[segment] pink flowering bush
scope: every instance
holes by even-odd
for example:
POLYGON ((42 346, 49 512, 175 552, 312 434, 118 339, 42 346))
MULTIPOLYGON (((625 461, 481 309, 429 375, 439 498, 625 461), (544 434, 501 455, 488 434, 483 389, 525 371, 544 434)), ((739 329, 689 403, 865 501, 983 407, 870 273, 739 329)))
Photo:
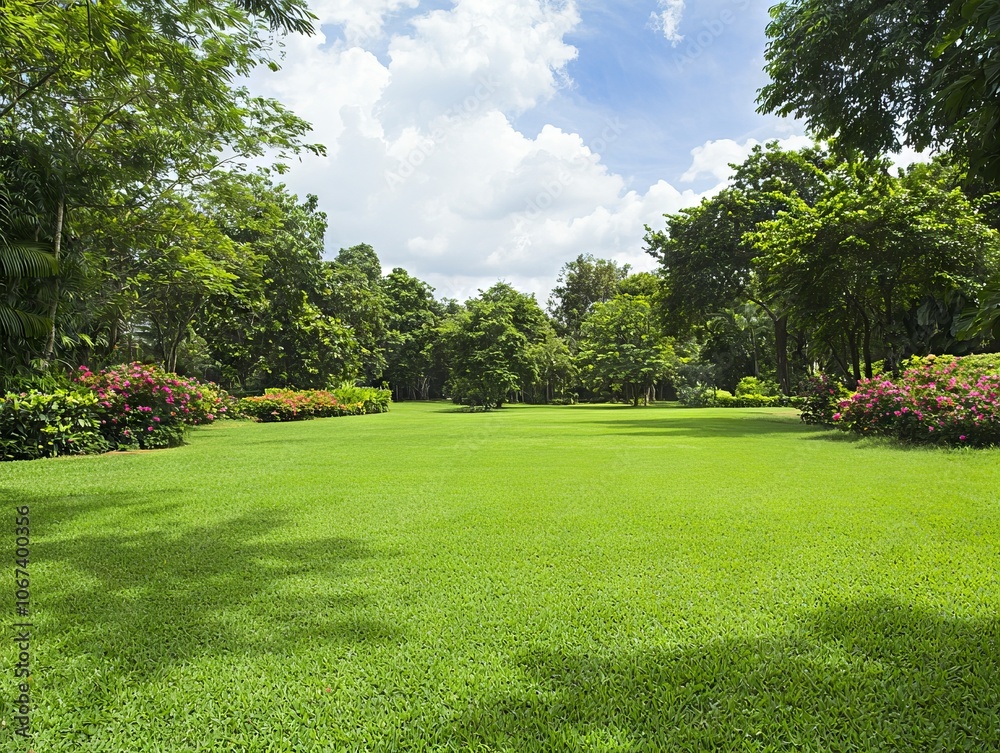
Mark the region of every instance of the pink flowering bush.
POLYGON ((911 442, 975 446, 979 447, 1000 444, 1000 374, 962 366, 965 359, 954 359, 938 364, 933 361, 906 371, 896 380, 884 376, 860 382, 857 393, 839 402, 839 410, 833 417, 838 428, 866 436, 887 436, 911 442))
POLYGON ((278 422, 383 412, 388 409, 391 392, 374 388, 348 387, 332 391, 322 390, 310 390, 300 391, 273 389, 260 396, 242 398, 238 405, 239 412, 260 422, 278 422))
POLYGON ((154 365, 137 363, 116 366, 96 373, 81 365, 75 380, 96 395, 101 412, 102 432, 113 447, 138 447, 145 449, 173 446, 182 443, 185 427, 209 423, 231 411, 232 402, 227 393, 216 386, 167 372, 154 365))

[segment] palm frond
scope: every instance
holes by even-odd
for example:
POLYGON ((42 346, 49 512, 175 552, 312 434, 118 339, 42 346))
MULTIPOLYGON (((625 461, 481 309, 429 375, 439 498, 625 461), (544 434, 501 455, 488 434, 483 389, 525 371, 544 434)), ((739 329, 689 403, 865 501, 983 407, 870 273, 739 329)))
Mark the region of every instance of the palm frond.
POLYGON ((0 237, 0 277, 11 279, 30 277, 50 277, 58 274, 58 261, 48 248, 46 244, 28 241, 9 241, 0 237))
POLYGON ((11 338, 41 338, 47 335, 51 326, 51 322, 48 318, 17 309, 0 301, 0 336, 11 338))

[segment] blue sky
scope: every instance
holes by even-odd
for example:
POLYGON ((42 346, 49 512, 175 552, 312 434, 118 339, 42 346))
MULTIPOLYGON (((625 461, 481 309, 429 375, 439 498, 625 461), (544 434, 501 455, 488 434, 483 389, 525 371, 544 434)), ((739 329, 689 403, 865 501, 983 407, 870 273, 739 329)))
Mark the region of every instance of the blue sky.
POLYGON ((441 294, 462 297, 501 278, 544 296, 564 263, 583 252, 649 267, 642 240, 644 224, 662 225, 662 215, 695 203, 725 184, 727 161, 739 161, 754 143, 782 137, 794 146, 804 139, 800 126, 755 113, 757 89, 767 81, 762 69, 769 0, 628 0, 612 4, 581 0, 453 0, 314 0, 323 35, 289 39, 282 72, 253 77, 257 92, 278 97, 314 124, 316 139, 326 144, 331 154, 295 165, 286 182, 299 193, 316 193, 329 217, 328 252, 363 241, 374 244, 385 267, 402 266, 437 286, 441 294))
MULTIPOLYGON (((790 123, 779 129, 777 119, 756 114, 756 90, 768 80, 763 70, 764 32, 771 0, 697 0, 687 3, 678 29, 685 39, 673 44, 649 24, 650 14, 656 10, 655 3, 630 1, 612 4, 588 3, 581 6, 582 23, 578 32, 568 36, 568 41, 579 49, 579 56, 567 69, 575 85, 529 116, 533 126, 547 118, 570 127, 597 129, 602 123, 587 124, 586 111, 618 115, 627 125, 627 135, 604 153, 610 168, 634 178, 637 185, 649 185, 660 179, 677 180, 691 164, 690 150, 708 140, 766 138, 787 133, 790 123)), ((707 180, 694 187, 709 188, 707 180)))

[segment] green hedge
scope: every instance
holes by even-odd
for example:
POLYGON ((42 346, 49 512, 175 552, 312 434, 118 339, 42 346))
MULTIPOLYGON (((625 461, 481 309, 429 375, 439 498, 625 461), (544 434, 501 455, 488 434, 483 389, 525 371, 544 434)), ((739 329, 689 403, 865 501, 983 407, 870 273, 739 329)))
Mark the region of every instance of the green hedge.
POLYGON ((936 371, 945 369, 952 364, 957 362, 957 366, 953 369, 954 376, 977 377, 984 375, 1000 376, 1000 353, 989 353, 959 357, 948 355, 934 356, 912 357, 901 363, 901 370, 906 370, 930 366, 936 371))
MULTIPOLYGON (((682 386, 678 391, 678 398, 682 405, 686 407, 747 408, 776 407, 798 407, 802 402, 800 398, 781 395, 748 394, 739 392, 735 396, 728 391, 714 388, 701 384, 682 386)), ((745 389, 750 386, 768 385, 753 378, 748 378, 741 381, 740 385, 745 389)))
POLYGON ((717 395, 710 403, 711 407, 728 408, 752 408, 797 406, 800 402, 799 398, 780 395, 776 396, 764 395, 742 395, 734 396, 726 393, 717 395))
POLYGON ((8 393, 0 402, 0 460, 28 460, 49 457, 105 452, 109 446, 101 431, 102 412, 97 395, 89 391, 75 391, 59 389, 51 393, 34 392, 22 393, 8 393))

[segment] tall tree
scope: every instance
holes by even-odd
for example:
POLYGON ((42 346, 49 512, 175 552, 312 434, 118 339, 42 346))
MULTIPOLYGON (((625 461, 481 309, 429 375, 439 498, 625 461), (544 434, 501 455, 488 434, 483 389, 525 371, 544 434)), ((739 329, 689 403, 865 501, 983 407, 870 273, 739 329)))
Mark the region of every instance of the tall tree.
POLYGON ((385 375, 398 401, 403 396, 413 399, 428 399, 431 395, 434 378, 433 340, 444 313, 444 308, 433 296, 433 288, 400 268, 394 268, 381 282, 387 300, 388 312, 388 331, 382 346, 387 360, 385 375))
POLYGON ((581 254, 576 259, 565 264, 561 271, 548 303, 548 308, 561 332, 569 341, 572 348, 580 337, 581 324, 595 303, 610 301, 619 291, 619 284, 629 275, 630 265, 620 265, 612 260, 599 259, 590 254, 581 254))
POLYGON ((351 327, 360 351, 361 377, 367 384, 377 385, 382 381, 386 366, 385 354, 382 345, 387 335, 390 312, 388 298, 382 286, 381 265, 374 250, 366 243, 340 251, 334 261, 326 262, 325 294, 322 308, 326 314, 336 317, 351 327))
MULTIPOLYGON (((308 126, 275 101, 251 96, 244 87, 234 86, 232 81, 261 63, 270 63, 272 41, 266 27, 310 29, 308 14, 299 0, 228 2, 182 1, 163 3, 109 0, 99 3, 62 4, 14 1, 5 5, 0 31, 0 48, 13 50, 13 56, 0 64, 0 140, 29 142, 48 156, 46 169, 55 188, 48 223, 56 260, 66 252, 64 237, 80 208, 98 208, 109 214, 149 213, 160 200, 172 205, 187 198, 200 181, 209 180, 222 166, 275 149, 280 154, 319 148, 301 143, 308 126)), ((52 325, 41 355, 48 362, 53 358, 59 341, 61 286, 57 286, 47 314, 52 325)))
POLYGON ((905 314, 921 306, 928 297, 942 301, 954 293, 976 293, 998 262, 997 233, 980 220, 972 204, 958 188, 950 187, 940 165, 917 165, 899 179, 886 175, 879 163, 846 164, 833 173, 828 191, 814 206, 794 198, 788 212, 758 226, 758 231, 747 236, 760 253, 758 263, 765 276, 765 285, 779 293, 792 318, 811 328, 841 362, 843 370, 856 381, 872 374, 872 361, 883 357, 891 368, 912 351, 904 324, 905 314))
POLYGON ((666 231, 654 231, 646 226, 647 252, 659 260, 665 284, 664 304, 669 325, 675 334, 685 333, 717 312, 753 301, 772 321, 775 333, 774 344, 778 380, 787 395, 792 388, 788 357, 788 318, 774 290, 762 284, 752 262, 758 252, 745 236, 760 223, 774 218, 794 200, 812 204, 823 194, 830 157, 820 148, 810 148, 794 152, 783 150, 774 142, 763 147, 757 146, 743 164, 737 165, 732 186, 697 206, 667 217, 666 231))
POLYGON ((609 392, 636 405, 642 400, 647 400, 653 385, 667 374, 670 365, 672 350, 659 328, 649 299, 644 296, 620 295, 605 303, 597 303, 583 322, 581 342, 577 362, 583 382, 598 394, 609 392))
POLYGON ((212 208, 215 221, 242 250, 243 266, 235 270, 238 276, 232 293, 213 299, 204 330, 210 351, 223 367, 225 380, 246 389, 292 385, 302 388, 322 387, 359 376, 361 352, 352 329, 339 318, 323 310, 328 303, 328 278, 322 259, 326 221, 313 194, 301 201, 282 185, 273 185, 265 175, 234 176, 213 186, 212 208))
POLYGON ((520 293, 506 283, 500 282, 469 301, 463 309, 444 323, 442 333, 450 370, 450 377, 447 390, 454 400, 472 406, 499 408, 514 394, 538 381, 538 362, 533 356, 532 346, 544 342, 552 329, 534 297, 520 293))

